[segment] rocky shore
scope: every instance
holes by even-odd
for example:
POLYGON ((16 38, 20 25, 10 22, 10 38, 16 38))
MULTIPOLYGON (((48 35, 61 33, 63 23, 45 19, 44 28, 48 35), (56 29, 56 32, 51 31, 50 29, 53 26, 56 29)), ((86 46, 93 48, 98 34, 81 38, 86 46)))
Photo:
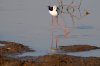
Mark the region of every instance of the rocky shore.
POLYGON ((0 44, 3 44, 5 46, 0 46, 0 55, 7 55, 11 54, 9 55, 14 54, 18 54, 26 52, 31 52, 32 50, 32 52, 36 50, 33 50, 28 47, 29 46, 24 46, 24 45, 19 43, 13 42, 4 41, 0 41, 0 44))
MULTIPOLYGON (((0 41, 0 44, 4 44, 4 46, 0 46, 0 66, 100 66, 100 57, 82 57, 69 55, 59 54, 46 55, 42 56, 29 56, 25 57, 27 56, 21 57, 16 57, 16 58, 8 56, 8 55, 12 55, 13 53, 13 56, 17 54, 15 53, 19 54, 27 52, 31 52, 36 51, 29 48, 30 47, 25 46, 22 44, 14 42, 2 41, 0 41)), ((61 50, 68 51, 84 51, 96 49, 99 49, 99 47, 86 45, 81 45, 83 46, 79 45, 72 45, 74 46, 69 46, 65 47, 65 46, 60 47, 61 50), (68 48, 65 50, 63 49, 68 48)))

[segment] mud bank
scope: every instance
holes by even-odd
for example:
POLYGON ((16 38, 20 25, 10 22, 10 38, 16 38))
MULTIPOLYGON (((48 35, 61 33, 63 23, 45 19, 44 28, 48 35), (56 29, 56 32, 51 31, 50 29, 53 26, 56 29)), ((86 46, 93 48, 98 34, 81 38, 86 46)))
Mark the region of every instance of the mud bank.
POLYGON ((47 55, 35 58, 36 57, 31 57, 31 59, 22 60, 20 59, 16 59, 5 57, 0 56, 0 66, 100 66, 100 58, 94 57, 81 57, 66 55, 61 55, 55 54, 57 55, 47 55))
POLYGON ((0 55, 4 55, 13 54, 18 54, 26 52, 30 52, 33 51, 31 52, 36 51, 31 49, 27 46, 23 46, 25 45, 19 43, 13 42, 4 41, 0 41, 0 44, 3 44, 5 46, 0 46, 0 55))
POLYGON ((60 50, 68 52, 76 52, 87 51, 91 50, 100 49, 100 47, 93 46, 89 45, 72 45, 70 46, 59 46, 60 50))
MULTIPOLYGON (((20 54, 24 52, 28 52, 33 51, 35 50, 31 50, 29 47, 25 46, 22 44, 14 42, 0 41, 0 44, 4 44, 4 46, 0 46, 0 66, 100 66, 100 57, 82 57, 69 55, 59 54, 55 54, 40 56, 27 56, 19 57, 15 57, 8 56, 8 55, 12 55, 13 54, 13 56, 17 53, 20 54)), ((76 51, 80 51, 82 49, 83 52, 83 49, 82 48, 85 48, 79 45, 78 48, 80 47, 81 49, 76 49, 78 50, 73 49, 74 52, 74 50, 76 51)), ((71 49, 76 47, 73 46, 72 48, 70 45, 71 49)), ((87 44, 85 47, 88 46, 87 44)), ((87 50, 86 48, 85 50, 87 50)))

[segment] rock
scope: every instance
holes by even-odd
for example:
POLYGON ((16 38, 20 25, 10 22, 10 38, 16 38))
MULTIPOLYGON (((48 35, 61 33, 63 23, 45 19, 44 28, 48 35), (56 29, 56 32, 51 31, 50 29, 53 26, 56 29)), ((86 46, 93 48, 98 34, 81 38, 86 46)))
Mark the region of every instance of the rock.
POLYGON ((96 49, 100 49, 100 47, 93 46, 87 45, 72 45, 70 46, 61 46, 59 47, 61 51, 62 50, 68 52, 74 52, 87 51, 96 49))
POLYGON ((27 46, 25 46, 22 44, 14 42, 1 41, 0 42, 1 44, 5 44, 5 46, 0 46, 0 54, 4 55, 11 54, 16 54, 26 52, 31 52, 32 50, 32 52, 36 50, 33 50, 31 49, 27 46))
POLYGON ((35 58, 23 60, 11 58, 4 57, 0 57, 0 66, 9 66, 7 65, 12 66, 100 66, 100 57, 81 57, 68 55, 57 54, 51 55, 40 56, 36 59, 34 60, 36 61, 31 60, 35 58))

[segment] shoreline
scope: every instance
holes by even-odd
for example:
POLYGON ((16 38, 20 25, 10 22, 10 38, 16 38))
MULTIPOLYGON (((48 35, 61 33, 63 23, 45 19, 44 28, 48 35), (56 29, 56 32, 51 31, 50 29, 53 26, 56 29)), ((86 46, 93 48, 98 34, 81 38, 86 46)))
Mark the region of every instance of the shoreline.
MULTIPOLYGON (((6 41, 0 41, 0 44, 4 44, 4 46, 0 46, 0 66, 100 66, 100 57, 84 57, 69 55, 65 54, 67 55, 63 54, 55 54, 40 56, 28 56, 18 57, 14 58, 15 55, 27 52, 34 52, 36 51, 31 49, 27 46, 23 46, 25 45, 19 43, 6 41), (12 55, 14 57, 11 57, 12 55), (10 54, 11 56, 9 56, 10 54)), ((65 51, 69 51, 69 50, 73 52, 73 51, 77 52, 75 51, 79 52, 84 51, 94 50, 94 48, 96 49, 100 49, 99 47, 87 45, 74 45, 70 46, 63 46, 62 45, 63 49, 68 49, 65 51)), ((60 48, 62 51, 61 47, 60 48)))

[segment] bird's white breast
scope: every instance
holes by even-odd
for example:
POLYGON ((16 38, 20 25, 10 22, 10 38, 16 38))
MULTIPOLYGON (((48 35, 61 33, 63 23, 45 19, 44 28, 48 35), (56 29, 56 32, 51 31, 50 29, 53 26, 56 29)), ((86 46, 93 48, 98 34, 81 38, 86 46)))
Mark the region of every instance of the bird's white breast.
POLYGON ((49 11, 49 13, 53 16, 57 16, 58 14, 56 10, 52 10, 54 11, 49 11))

